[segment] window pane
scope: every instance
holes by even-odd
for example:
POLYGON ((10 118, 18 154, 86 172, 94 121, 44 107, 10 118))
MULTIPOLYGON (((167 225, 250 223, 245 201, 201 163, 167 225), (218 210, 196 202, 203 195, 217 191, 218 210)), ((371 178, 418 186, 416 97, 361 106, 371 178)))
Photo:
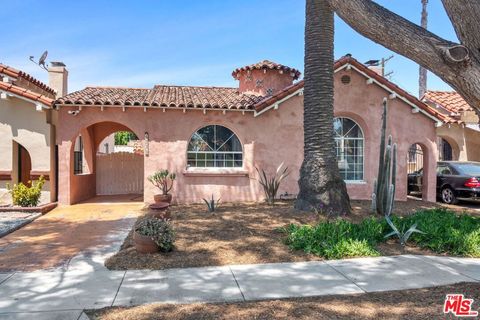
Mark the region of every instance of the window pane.
POLYGON ((363 135, 359 126, 352 120, 345 118, 335 118, 334 122, 336 153, 340 173, 344 180, 356 181, 363 180, 363 135))
POLYGON ((188 145, 187 162, 190 166, 213 167, 232 167, 236 166, 241 167, 243 163, 242 158, 242 147, 240 141, 231 130, 222 126, 212 125, 200 129, 193 135, 188 145))

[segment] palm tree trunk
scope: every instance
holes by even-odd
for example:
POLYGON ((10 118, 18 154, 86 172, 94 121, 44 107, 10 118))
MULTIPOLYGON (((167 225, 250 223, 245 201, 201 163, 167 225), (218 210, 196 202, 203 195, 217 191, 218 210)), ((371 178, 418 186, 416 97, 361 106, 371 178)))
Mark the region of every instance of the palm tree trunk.
MULTIPOLYGON (((427 70, 425 67, 421 66, 419 68, 419 98, 421 99, 424 95, 427 89, 427 70)), ((428 0, 421 0, 422 5, 421 22, 421 27, 425 29, 427 29, 428 25, 428 13, 427 8, 428 0)))
POLYGON ((336 157, 333 124, 334 115, 333 104, 333 68, 334 58, 333 54, 334 20, 333 11, 326 0, 306 0, 305 54, 304 121, 304 160, 301 168, 299 184, 300 191, 295 206, 299 210, 318 210, 331 215, 344 215, 350 213, 350 205, 345 183, 339 173, 336 157))

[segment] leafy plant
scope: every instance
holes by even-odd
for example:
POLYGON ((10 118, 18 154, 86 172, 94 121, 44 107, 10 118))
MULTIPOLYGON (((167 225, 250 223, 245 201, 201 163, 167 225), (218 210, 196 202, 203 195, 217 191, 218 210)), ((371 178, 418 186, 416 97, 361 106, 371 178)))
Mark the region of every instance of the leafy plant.
POLYGON ((410 237, 413 233, 420 233, 425 234, 425 233, 417 229, 417 223, 414 223, 407 231, 401 230, 403 231, 399 231, 399 230, 392 221, 389 216, 385 216, 385 218, 389 226, 391 227, 392 231, 386 235, 385 234, 385 238, 388 238, 394 235, 395 235, 399 238, 400 244, 404 247, 405 247, 410 237))
POLYGON ((45 180, 44 176, 40 176, 39 181, 29 182, 32 185, 29 187, 22 183, 12 185, 14 186, 11 189, 9 184, 7 184, 7 188, 12 196, 12 200, 13 204, 18 206, 25 207, 33 207, 37 206, 40 200, 41 193, 45 180))
POLYGON ((267 203, 274 206, 276 196, 280 185, 283 180, 289 175, 288 167, 283 168, 284 164, 282 162, 278 167, 274 175, 270 177, 266 173, 262 168, 261 172, 257 167, 256 169, 259 175, 259 182, 263 188, 266 198, 267 203))
POLYGON ((163 195, 167 195, 172 188, 173 187, 173 183, 176 178, 176 174, 175 173, 171 173, 167 170, 161 170, 156 172, 147 178, 148 180, 149 181, 161 191, 163 195))
POLYGON ((150 237, 159 247, 161 251, 167 252, 172 250, 174 246, 175 238, 175 232, 172 225, 170 221, 166 220, 159 219, 153 218, 148 218, 141 221, 136 227, 135 231, 142 235, 150 237))
POLYGON ((453 255, 475 257, 480 258, 480 218, 464 214, 458 215, 451 211, 443 209, 436 209, 420 211, 410 216, 401 218, 392 215, 392 220, 402 228, 406 228, 413 223, 418 223, 418 227, 426 233, 415 233, 411 235, 411 240, 421 247, 429 249, 437 253, 448 253, 453 255))
POLYGON ((380 254, 375 247, 377 243, 383 241, 383 236, 385 227, 380 220, 373 218, 363 220, 359 225, 345 220, 340 220, 324 222, 318 224, 314 226, 306 225, 289 225, 284 231, 287 235, 286 242, 292 249, 299 250, 324 257, 328 259, 337 259, 349 257, 376 256, 380 254))
POLYGON ((127 145, 130 140, 138 140, 138 138, 133 132, 127 131, 119 131, 114 134, 114 137, 115 145, 127 145))
POLYGON ((206 204, 209 212, 214 212, 217 210, 220 205, 220 198, 215 201, 213 195, 213 193, 211 199, 212 200, 208 200, 204 198, 203 199, 203 200, 206 204))

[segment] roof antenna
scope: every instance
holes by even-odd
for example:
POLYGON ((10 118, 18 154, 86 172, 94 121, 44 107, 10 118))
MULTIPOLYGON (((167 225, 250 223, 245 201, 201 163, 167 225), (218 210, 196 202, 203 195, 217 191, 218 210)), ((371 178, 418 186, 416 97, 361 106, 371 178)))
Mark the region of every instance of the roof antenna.
POLYGON ((29 57, 30 61, 31 61, 40 67, 48 71, 48 69, 46 63, 46 59, 48 55, 48 51, 46 50, 41 56, 38 62, 38 63, 34 60, 34 56, 31 56, 29 57))

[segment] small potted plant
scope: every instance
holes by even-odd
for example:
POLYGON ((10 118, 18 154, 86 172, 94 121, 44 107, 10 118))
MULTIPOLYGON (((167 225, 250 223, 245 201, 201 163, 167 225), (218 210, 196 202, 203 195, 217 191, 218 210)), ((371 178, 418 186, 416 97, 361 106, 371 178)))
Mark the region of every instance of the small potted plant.
POLYGON ((176 178, 176 173, 171 173, 167 170, 160 170, 148 177, 149 181, 163 193, 159 194, 155 194, 154 199, 155 203, 164 202, 171 203, 172 199, 172 195, 168 193, 172 189, 174 181, 176 178))
POLYGON ((164 252, 168 252, 173 249, 175 238, 175 232, 170 222, 166 220, 162 220, 154 218, 146 218, 139 223, 135 228, 134 236, 133 237, 136 250, 141 253, 154 253, 159 251, 164 252))

